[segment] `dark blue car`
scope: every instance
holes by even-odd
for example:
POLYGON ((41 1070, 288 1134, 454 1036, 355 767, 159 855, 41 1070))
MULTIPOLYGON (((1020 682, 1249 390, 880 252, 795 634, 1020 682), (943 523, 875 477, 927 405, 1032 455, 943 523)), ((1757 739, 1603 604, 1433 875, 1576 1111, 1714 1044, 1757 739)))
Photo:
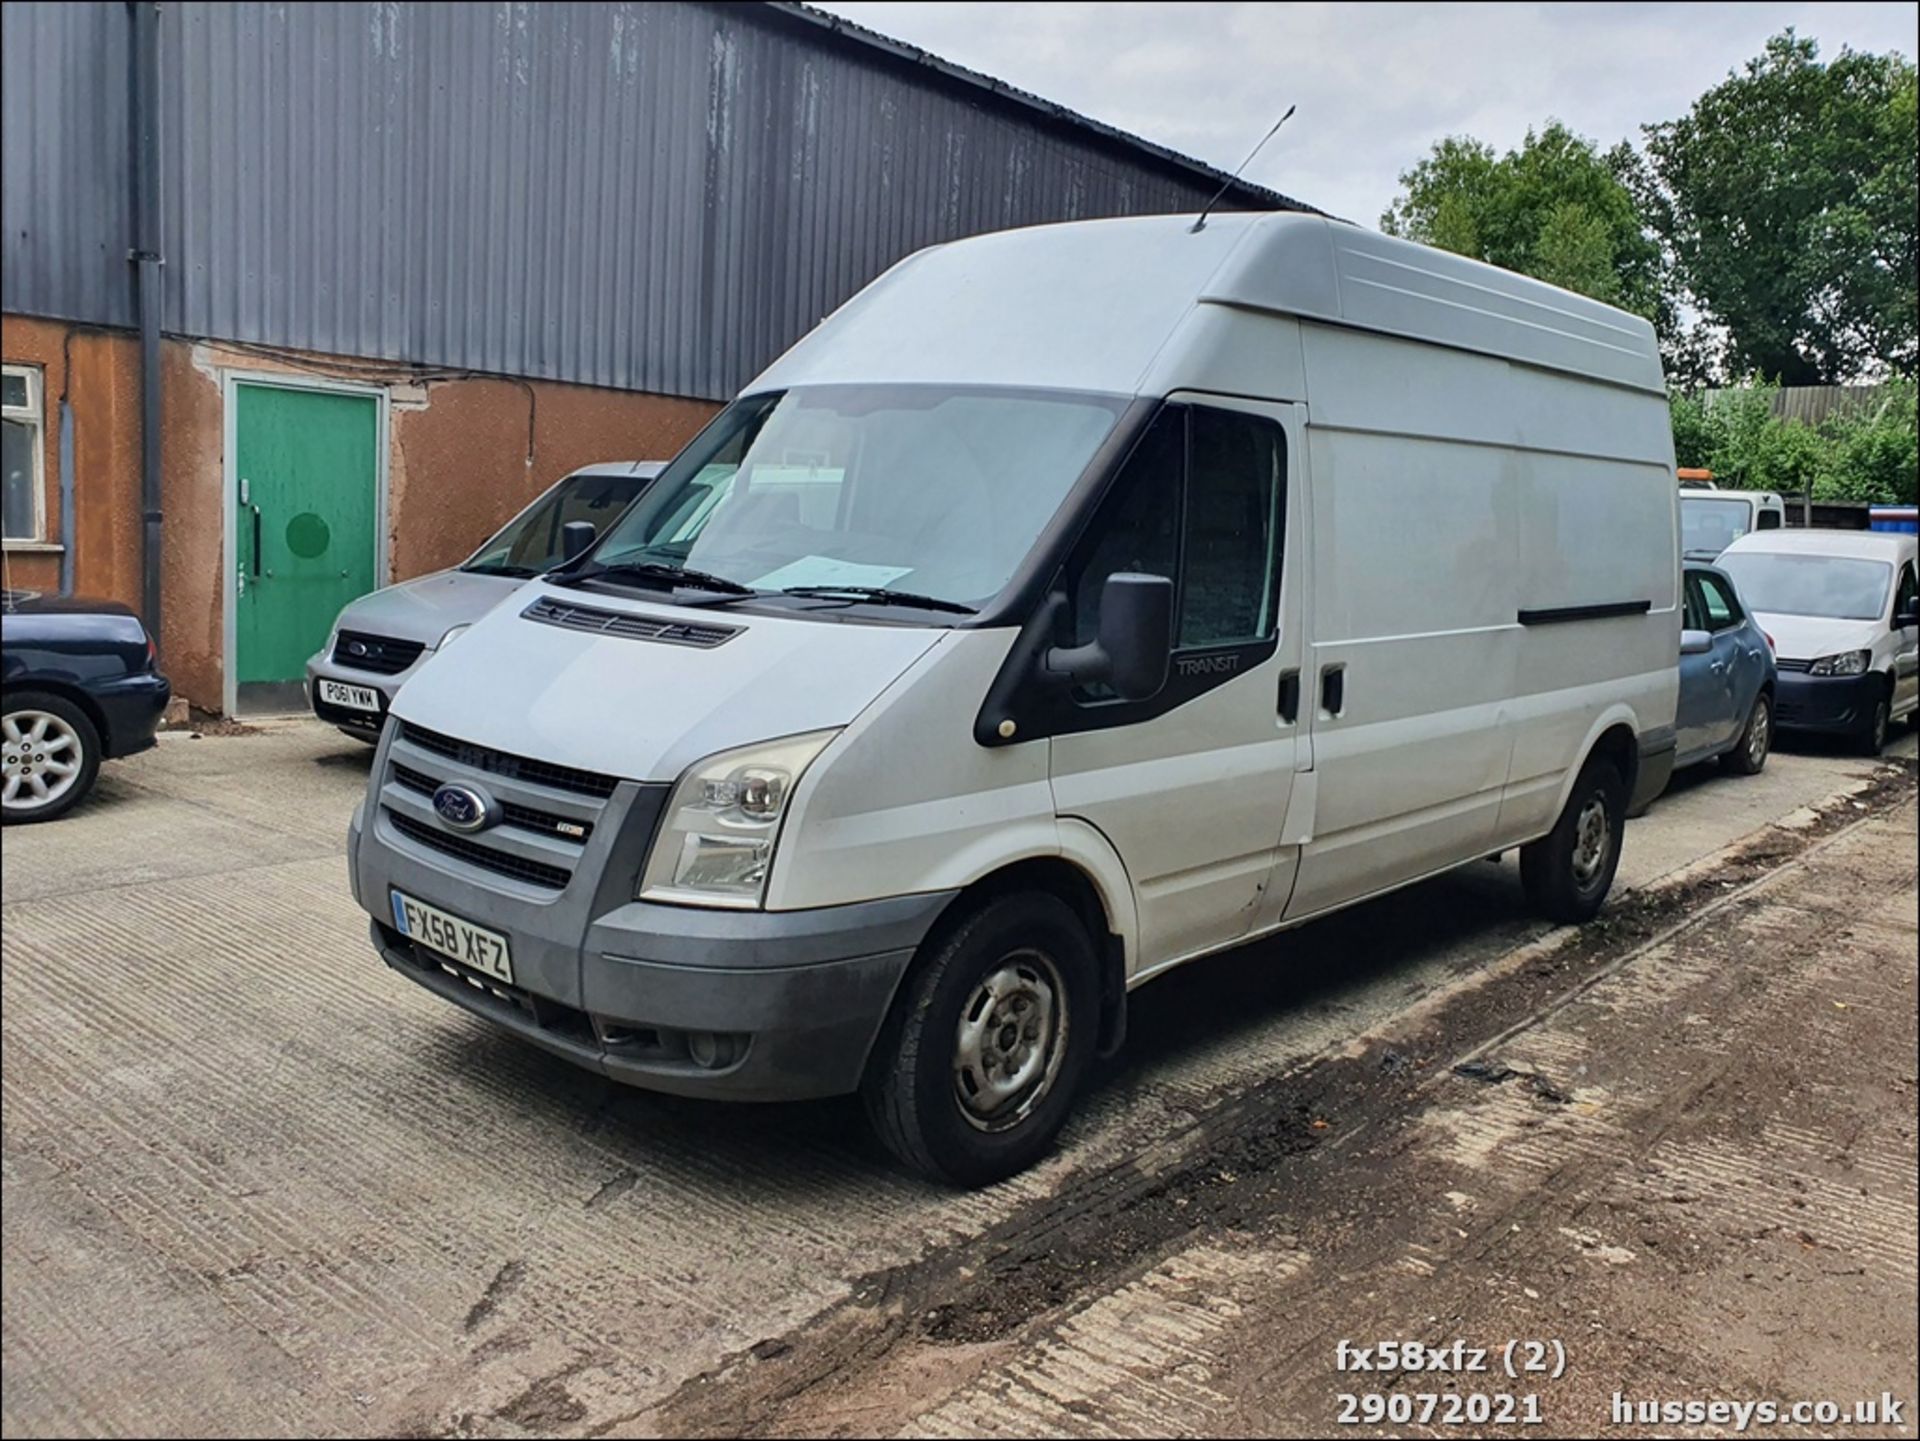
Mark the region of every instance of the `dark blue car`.
POLYGON ((1676 725, 1678 746, 1675 769, 1717 758, 1725 769, 1751 775, 1763 768, 1770 750, 1774 701, 1777 683, 1772 641, 1747 611, 1731 578, 1719 567, 1689 562, 1684 569, 1684 612, 1676 725))
POLYGON ((66 813, 90 791, 102 760, 129 755, 151 746, 170 694, 169 682, 156 670, 154 645, 137 616, 118 603, 7 590, 0 593, 0 768, 4 778, 0 817, 7 824, 52 820, 66 813))

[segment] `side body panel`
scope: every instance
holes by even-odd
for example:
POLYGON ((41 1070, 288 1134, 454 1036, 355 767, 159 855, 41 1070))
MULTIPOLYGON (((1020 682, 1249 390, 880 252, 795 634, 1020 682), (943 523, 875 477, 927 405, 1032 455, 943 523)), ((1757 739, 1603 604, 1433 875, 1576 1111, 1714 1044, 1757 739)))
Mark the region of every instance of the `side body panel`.
POLYGON ((1314 561, 1310 670, 1318 808, 1287 919, 1301 918, 1545 832, 1607 712, 1617 713, 1636 733, 1665 732, 1674 722, 1679 619, 1675 488, 1666 408, 1658 396, 1429 345, 1306 324, 1302 329, 1309 385, 1314 561), (1588 618, 1590 607, 1618 608, 1620 613, 1588 618))

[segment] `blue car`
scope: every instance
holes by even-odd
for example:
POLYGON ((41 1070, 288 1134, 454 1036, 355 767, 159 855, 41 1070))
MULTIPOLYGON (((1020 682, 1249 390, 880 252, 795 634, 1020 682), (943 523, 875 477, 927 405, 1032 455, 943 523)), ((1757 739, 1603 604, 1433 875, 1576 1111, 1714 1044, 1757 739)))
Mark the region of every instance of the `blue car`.
POLYGON ((1690 563, 1684 568, 1684 617, 1680 659, 1676 769, 1718 758, 1723 768, 1738 774, 1755 774, 1765 766, 1771 743, 1776 670, 1772 641, 1747 611, 1730 576, 1719 567, 1690 563))
POLYGON ((169 682, 156 669, 154 645, 138 617, 116 602, 0 591, 0 738, 0 821, 10 824, 53 820, 69 811, 90 791, 102 760, 131 754, 150 747, 170 694, 169 682))

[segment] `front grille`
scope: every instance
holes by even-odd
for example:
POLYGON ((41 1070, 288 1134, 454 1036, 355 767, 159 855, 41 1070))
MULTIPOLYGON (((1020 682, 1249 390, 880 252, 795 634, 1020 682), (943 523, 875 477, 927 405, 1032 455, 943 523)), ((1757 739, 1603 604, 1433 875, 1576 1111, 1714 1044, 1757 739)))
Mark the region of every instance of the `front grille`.
POLYGON ((337 636, 332 655, 334 663, 343 667, 385 675, 392 675, 404 671, 416 661, 424 650, 424 643, 352 631, 342 630, 337 636))
POLYGON ((465 861, 476 866, 538 886, 556 890, 563 889, 571 878, 571 872, 565 868, 526 859, 451 834, 420 822, 387 806, 384 813, 397 831, 419 844, 465 861))
POLYGON ((457 740, 406 722, 401 732, 402 738, 413 745, 455 761, 470 768, 602 799, 610 798, 619 782, 615 777, 538 760, 457 740))
POLYGON ((691 622, 649 617, 575 604, 543 596, 522 611, 523 618, 563 628, 628 638, 704 648, 716 647, 741 632, 741 627, 713 623, 691 622))
POLYGON ((1810 671, 1812 660, 1802 659, 1792 659, 1776 658, 1776 667, 1778 671, 1802 673, 1810 671))
MULTIPOLYGON (((583 844, 591 835, 593 826, 591 822, 577 820, 540 809, 504 802, 502 808, 504 823, 541 834, 583 844)), ((397 762, 392 765, 393 779, 401 786, 429 798, 439 789, 440 781, 397 762)))

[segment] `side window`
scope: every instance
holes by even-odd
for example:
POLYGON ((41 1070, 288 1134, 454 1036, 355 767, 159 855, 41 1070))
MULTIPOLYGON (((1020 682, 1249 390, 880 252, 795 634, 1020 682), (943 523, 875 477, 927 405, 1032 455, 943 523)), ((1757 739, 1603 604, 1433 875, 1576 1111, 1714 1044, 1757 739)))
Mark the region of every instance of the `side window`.
POLYGON ((1697 578, 1706 619, 1706 630, 1720 631, 1738 624, 1743 618, 1740 608, 1720 581, 1714 576, 1703 574, 1697 578))
POLYGON ((1756 526, 1757 530, 1763 531, 1781 528, 1782 518, 1780 513, 1766 508, 1758 514, 1756 526))
POLYGON ((1920 605, 1920 573, 1913 564, 1907 564, 1902 570, 1896 592, 1896 598, 1892 613, 1896 616, 1913 610, 1920 605))
POLYGON ((1689 573, 1684 577, 1683 626, 1686 630, 1708 630, 1703 604, 1700 596, 1699 579, 1695 573, 1689 573))
POLYGON ((1196 407, 1191 410, 1179 624, 1176 629, 1178 647, 1247 643, 1267 639, 1273 632, 1280 556, 1284 475, 1283 436, 1275 422, 1241 412, 1196 407))
POLYGON ((1170 577, 1176 586, 1175 650, 1257 643, 1274 636, 1282 554, 1285 463, 1284 434, 1278 424, 1261 416, 1200 406, 1166 406, 1132 453, 1098 518, 1091 546, 1069 571, 1074 641, 1082 644, 1096 637, 1102 588, 1109 574, 1127 570, 1170 577))

